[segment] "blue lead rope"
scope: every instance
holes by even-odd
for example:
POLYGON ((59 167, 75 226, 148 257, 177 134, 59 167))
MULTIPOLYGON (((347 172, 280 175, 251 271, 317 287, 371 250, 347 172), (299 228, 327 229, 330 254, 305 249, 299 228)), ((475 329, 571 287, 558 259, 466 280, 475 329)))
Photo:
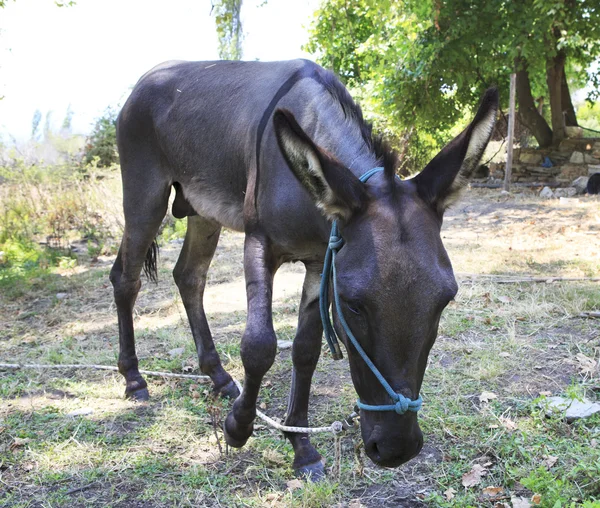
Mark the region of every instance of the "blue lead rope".
MULTIPOLYGON (((337 252, 343 245, 343 240, 338 231, 337 221, 333 221, 329 242, 325 257, 323 273, 321 278, 320 293, 320 311, 325 337, 334 359, 337 360, 342 358, 342 354, 332 322, 329 310, 329 280, 333 279, 334 302, 340 323, 346 335, 367 365, 379 381, 391 398, 394 404, 384 405, 369 405, 358 400, 357 405, 360 409, 371 411, 394 411, 399 414, 403 414, 407 411, 418 412, 422 407, 422 397, 412 400, 399 393, 395 392, 368 356, 352 333, 343 315, 338 293, 335 260, 337 252)), ((383 171, 383 167, 376 167, 361 176, 360 179, 363 183, 376 173, 383 171)))

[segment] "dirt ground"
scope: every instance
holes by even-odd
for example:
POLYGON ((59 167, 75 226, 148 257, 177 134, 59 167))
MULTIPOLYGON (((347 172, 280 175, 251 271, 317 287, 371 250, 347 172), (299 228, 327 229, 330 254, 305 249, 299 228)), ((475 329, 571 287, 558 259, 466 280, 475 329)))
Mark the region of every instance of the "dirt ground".
MULTIPOLYGON (((341 437, 340 477, 333 470, 322 484, 293 483, 291 446, 277 433, 260 423, 248 445, 240 451, 226 450, 218 423, 226 416, 228 402, 210 402, 202 385, 188 380, 148 379, 152 400, 141 404, 124 400, 122 378, 111 372, 64 370, 0 371, 0 506, 353 506, 519 506, 541 492, 542 507, 554 499, 541 473, 529 480, 549 456, 560 458, 545 472, 578 488, 565 501, 579 503, 600 496, 600 485, 583 479, 592 473, 580 470, 583 456, 600 462, 597 449, 589 444, 600 435, 597 418, 584 428, 544 420, 536 409, 540 397, 574 392, 592 399, 598 399, 599 321, 582 317, 582 313, 600 310, 600 286, 595 281, 557 281, 552 278, 600 278, 600 200, 588 195, 566 200, 542 200, 529 190, 505 195, 496 190, 469 189, 462 200, 446 214, 442 235, 462 289, 445 312, 425 377, 421 420, 427 443, 420 457, 393 471, 376 467, 361 455, 359 432, 350 432, 341 437), (466 487, 461 483, 476 464, 486 472, 475 486, 466 487), (528 275, 548 280, 540 283, 498 283, 494 280, 528 275), (484 487, 501 489, 496 497, 485 494, 484 487), (84 409, 82 416, 69 416, 72 411, 84 409)), ((50 284, 41 282, 20 298, 0 297, 0 362, 116 364, 118 345, 116 317, 108 275, 113 257, 101 257, 95 262, 83 259, 77 267, 58 269, 50 284)), ((134 314, 141 368, 156 370, 197 373, 197 363, 183 307, 170 274, 182 243, 178 238, 161 247, 159 284, 144 283, 134 314)), ((206 310, 215 341, 228 370, 238 379, 243 378, 238 345, 244 326, 246 306, 242 264, 243 236, 224 230, 211 270, 205 296, 206 310)), ((311 425, 324 425, 348 415, 355 399, 346 362, 332 362, 324 346, 312 391, 311 425)), ((274 321, 279 340, 290 341, 294 336, 304 268, 299 264, 282 266, 276 277, 274 291, 274 321)), ((270 416, 284 416, 291 365, 289 349, 283 348, 265 381, 260 405, 270 416)), ((327 435, 315 440, 328 466, 336 466, 335 442, 327 435)))

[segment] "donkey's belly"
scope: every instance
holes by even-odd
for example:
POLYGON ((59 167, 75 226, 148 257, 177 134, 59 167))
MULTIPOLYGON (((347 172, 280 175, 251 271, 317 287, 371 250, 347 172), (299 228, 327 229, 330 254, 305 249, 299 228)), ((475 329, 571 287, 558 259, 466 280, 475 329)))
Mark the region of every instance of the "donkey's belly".
POLYGON ((193 180, 183 187, 183 192, 185 197, 197 214, 202 217, 213 220, 230 229, 242 232, 244 231, 243 211, 244 201, 244 194, 236 192, 233 188, 225 186, 209 185, 193 180))

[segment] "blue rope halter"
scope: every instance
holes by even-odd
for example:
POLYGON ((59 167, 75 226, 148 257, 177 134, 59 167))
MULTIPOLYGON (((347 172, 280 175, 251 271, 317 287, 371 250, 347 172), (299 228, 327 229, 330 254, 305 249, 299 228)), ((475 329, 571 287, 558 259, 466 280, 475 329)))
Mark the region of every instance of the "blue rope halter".
MULTIPOLYGON (((391 398, 394 404, 384 405, 369 405, 357 400, 357 406, 361 409, 369 411, 394 411, 400 415, 409 411, 416 412, 420 410, 422 403, 421 396, 414 401, 399 393, 395 392, 368 356, 351 331, 343 315, 338 293, 335 260, 337 251, 342 247, 344 242, 338 230, 337 221, 333 221, 329 242, 325 257, 320 289, 320 312, 324 330, 324 334, 334 359, 337 360, 342 358, 342 354, 332 322, 329 310, 329 281, 333 278, 333 286, 334 302, 341 325, 346 335, 367 365, 391 398)), ((383 171, 383 167, 375 167, 360 177, 361 182, 365 182, 376 173, 383 171)))

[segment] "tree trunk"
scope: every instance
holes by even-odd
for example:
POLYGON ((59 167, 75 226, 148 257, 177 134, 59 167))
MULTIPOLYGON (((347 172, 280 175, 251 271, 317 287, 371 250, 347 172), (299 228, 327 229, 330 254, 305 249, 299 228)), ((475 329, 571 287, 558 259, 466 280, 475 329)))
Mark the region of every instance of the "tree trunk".
POLYGON ((520 58, 516 60, 516 88, 517 100, 519 107, 519 115, 521 123, 528 128, 537 141, 540 147, 543 148, 550 146, 553 140, 553 133, 543 116, 538 112, 532 94, 526 59, 520 58))
POLYGON ((557 52, 553 58, 548 59, 546 69, 546 77, 550 98, 551 115, 553 136, 553 144, 557 145, 565 138, 564 119, 562 101, 562 87, 564 72, 565 58, 565 54, 562 50, 557 52))
POLYGON ((567 126, 578 126, 576 114, 572 102, 570 92, 568 85, 566 75, 566 73, 563 69, 563 73, 561 89, 561 97, 562 107, 564 112, 565 124, 567 126))

